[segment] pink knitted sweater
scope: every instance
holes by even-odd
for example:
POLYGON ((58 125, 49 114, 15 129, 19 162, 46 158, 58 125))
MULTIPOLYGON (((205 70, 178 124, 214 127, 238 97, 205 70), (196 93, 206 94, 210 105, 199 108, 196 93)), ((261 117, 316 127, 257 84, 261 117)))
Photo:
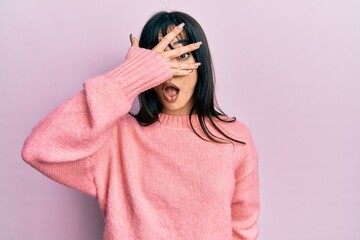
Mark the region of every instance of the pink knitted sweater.
MULTIPOLYGON (((123 64, 113 70, 84 82, 84 90, 70 98, 39 122, 34 128, 25 142, 22 154, 24 160, 47 176, 61 183, 97 198, 105 220, 104 240, 154 240, 167 239, 176 240, 180 239, 203 240, 257 239, 258 233, 259 198, 258 179, 258 156, 249 131, 241 122, 227 123, 217 121, 221 129, 247 144, 219 144, 202 140, 191 129, 188 116, 159 115, 159 121, 149 126, 142 126, 128 113, 135 98, 139 93, 155 86, 171 78, 172 74, 166 62, 154 52, 144 49, 131 47, 123 64)), ((192 120, 198 133, 203 134, 197 119, 194 115, 192 120)))

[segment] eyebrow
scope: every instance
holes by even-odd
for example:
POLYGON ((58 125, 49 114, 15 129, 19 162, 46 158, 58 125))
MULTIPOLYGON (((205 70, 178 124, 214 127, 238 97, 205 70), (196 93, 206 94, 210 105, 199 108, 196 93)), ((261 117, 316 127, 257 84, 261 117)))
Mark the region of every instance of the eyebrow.
POLYGON ((185 39, 181 39, 179 40, 178 41, 174 43, 174 45, 183 44, 185 43, 186 44, 189 42, 185 39))
POLYGON ((174 49, 173 45, 174 46, 175 46, 179 44, 187 45, 188 43, 189 42, 185 39, 181 39, 177 41, 173 44, 170 43, 168 46, 171 48, 169 49, 174 49))

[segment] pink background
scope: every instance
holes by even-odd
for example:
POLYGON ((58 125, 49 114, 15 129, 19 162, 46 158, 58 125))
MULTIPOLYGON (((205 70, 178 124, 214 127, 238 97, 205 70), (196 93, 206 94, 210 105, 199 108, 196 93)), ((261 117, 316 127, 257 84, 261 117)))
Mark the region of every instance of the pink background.
POLYGON ((37 121, 65 99, 81 89, 84 80, 111 69, 122 61, 129 45, 128 35, 132 33, 138 36, 145 22, 155 11, 176 9, 187 12, 199 21, 207 34, 214 59, 217 76, 217 94, 219 102, 225 112, 246 123, 252 131, 260 154, 261 213, 260 222, 260 240, 360 240, 360 0, 331 0, 291 1, 287 0, 259 1, 159 1, 106 1, 82 0, 44 1, 36 0, 18 1, 2 0, 0 4, 0 92, 1 116, 0 152, 1 156, 0 181, 0 239, 55 240, 100 240, 102 235, 103 221, 95 200, 50 180, 31 168, 21 160, 20 153, 23 141, 37 121))

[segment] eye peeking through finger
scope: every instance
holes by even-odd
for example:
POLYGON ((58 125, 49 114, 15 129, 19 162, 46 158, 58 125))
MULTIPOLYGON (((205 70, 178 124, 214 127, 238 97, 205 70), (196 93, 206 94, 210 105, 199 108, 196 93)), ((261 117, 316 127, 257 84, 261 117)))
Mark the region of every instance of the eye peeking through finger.
POLYGON ((181 55, 178 57, 180 60, 185 60, 189 58, 190 57, 190 53, 186 53, 181 55))

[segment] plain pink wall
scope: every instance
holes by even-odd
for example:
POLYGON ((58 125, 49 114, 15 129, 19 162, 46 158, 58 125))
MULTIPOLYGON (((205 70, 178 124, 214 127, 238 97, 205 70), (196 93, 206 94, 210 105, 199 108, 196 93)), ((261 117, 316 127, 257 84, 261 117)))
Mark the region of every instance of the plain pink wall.
POLYGON ((333 0, 291 1, 286 0, 260 1, 157 1, 68 1, 18 1, 2 0, 0 4, 0 90, 1 117, 0 152, 1 156, 0 179, 0 239, 55 240, 100 240, 102 235, 103 220, 95 200, 50 180, 31 168, 21 160, 20 153, 24 139, 38 120, 72 94, 81 89, 84 80, 111 69, 122 61, 129 45, 128 35, 132 33, 138 36, 144 23, 155 11, 176 9, 187 12, 199 21, 207 34, 212 51, 217 75, 217 94, 220 105, 230 116, 236 116, 251 128, 260 154, 261 213, 260 222, 260 240, 360 240, 360 9, 360 1, 333 0))

